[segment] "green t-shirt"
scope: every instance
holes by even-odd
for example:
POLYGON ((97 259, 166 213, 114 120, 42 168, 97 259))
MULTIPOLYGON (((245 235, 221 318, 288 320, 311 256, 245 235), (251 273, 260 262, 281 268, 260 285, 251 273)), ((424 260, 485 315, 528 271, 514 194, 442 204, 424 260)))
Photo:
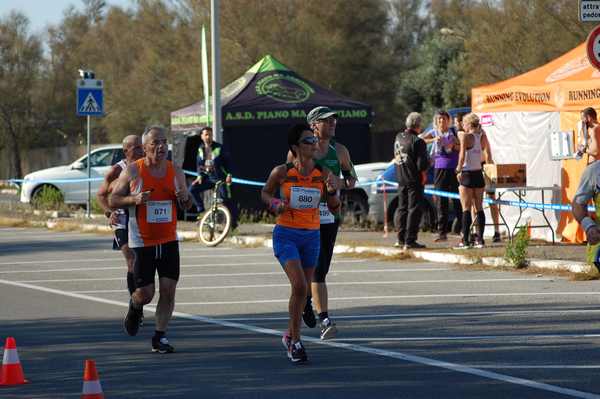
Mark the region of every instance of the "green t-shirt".
MULTIPOLYGON (((341 166, 337 155, 337 151, 335 147, 335 141, 332 139, 330 139, 328 150, 324 158, 319 159, 315 159, 315 163, 320 166, 326 168, 331 171, 334 175, 339 177, 341 174, 341 166)), ((321 224, 327 224, 332 223, 335 221, 339 221, 341 216, 339 211, 334 213, 332 219, 331 212, 327 210, 326 204, 321 204, 320 208, 320 212, 321 224)))
POLYGON ((319 165, 328 169, 336 176, 340 176, 341 172, 341 166, 337 155, 337 151, 335 147, 335 141, 332 139, 330 139, 328 150, 324 158, 320 159, 316 159, 315 162, 319 165))

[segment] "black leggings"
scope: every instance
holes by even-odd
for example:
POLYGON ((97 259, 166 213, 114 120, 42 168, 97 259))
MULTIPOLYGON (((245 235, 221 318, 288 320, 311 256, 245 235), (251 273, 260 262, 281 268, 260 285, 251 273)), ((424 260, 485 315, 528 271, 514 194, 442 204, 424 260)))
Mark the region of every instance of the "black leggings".
POLYGON ((313 281, 317 283, 324 283, 329 270, 339 226, 339 221, 336 220, 334 223, 320 225, 320 248, 318 264, 315 270, 313 281))

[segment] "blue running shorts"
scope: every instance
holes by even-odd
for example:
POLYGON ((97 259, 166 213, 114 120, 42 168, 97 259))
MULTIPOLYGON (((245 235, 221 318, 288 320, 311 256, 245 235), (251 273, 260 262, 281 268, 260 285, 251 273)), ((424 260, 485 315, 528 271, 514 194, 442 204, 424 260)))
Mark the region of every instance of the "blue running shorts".
POLYGON ((302 268, 313 268, 317 266, 320 248, 320 230, 315 230, 299 229, 276 225, 273 231, 273 246, 274 254, 283 268, 288 260, 300 260, 302 268))

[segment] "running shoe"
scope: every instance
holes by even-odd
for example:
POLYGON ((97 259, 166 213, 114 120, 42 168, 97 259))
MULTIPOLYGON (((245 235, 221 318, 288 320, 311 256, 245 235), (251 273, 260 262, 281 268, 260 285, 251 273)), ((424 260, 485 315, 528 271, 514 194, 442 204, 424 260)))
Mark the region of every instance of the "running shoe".
POLYGON ((291 361, 293 363, 307 362, 307 355, 304 347, 301 341, 297 341, 291 345, 288 351, 288 357, 291 361))
POLYGON ((334 323, 328 318, 327 318, 321 322, 321 332, 320 339, 322 340, 326 340, 334 338, 336 336, 337 330, 335 323, 334 323))
POLYGON ((473 248, 469 245, 464 243, 465 242, 461 242, 456 246, 452 248, 456 250, 462 250, 469 249, 473 248))
POLYGON ((314 312, 312 305, 312 300, 308 299, 304 309, 302 315, 303 320, 306 326, 310 328, 314 328, 316 325, 316 320, 314 312))
POLYGON ((501 237, 499 232, 495 232, 493 236, 492 242, 494 243, 498 243, 501 242, 501 237))
POLYGON ((484 248, 485 243, 484 240, 478 240, 480 239, 476 240, 473 246, 475 248, 479 249, 484 248))
POLYGON ((447 234, 443 233, 440 233, 434 240, 434 242, 440 242, 447 241, 447 234))
POLYGON ((130 298, 129 308, 123 323, 126 333, 131 336, 135 336, 138 332, 140 325, 141 318, 143 317, 143 310, 134 308, 132 300, 130 298))
POLYGON ((421 244, 417 242, 412 242, 410 243, 406 243, 403 248, 405 249, 403 250, 414 249, 421 249, 426 248, 426 245, 421 244))
POLYGON ((157 353, 163 354, 172 353, 175 351, 174 347, 170 345, 168 339, 165 337, 163 337, 158 340, 152 339, 152 352, 157 353))

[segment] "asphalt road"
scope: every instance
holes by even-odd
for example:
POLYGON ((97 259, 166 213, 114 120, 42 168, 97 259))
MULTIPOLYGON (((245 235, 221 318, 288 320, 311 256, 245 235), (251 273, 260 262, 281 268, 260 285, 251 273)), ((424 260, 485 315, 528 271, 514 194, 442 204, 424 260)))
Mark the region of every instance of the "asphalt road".
POLYGON ((436 264, 336 257, 329 277, 331 314, 340 329, 337 340, 319 341, 317 329, 303 329, 309 364, 299 366, 289 363, 279 338, 285 326, 289 286, 270 249, 221 247, 211 249, 187 242, 181 245, 182 273, 177 296, 176 315, 167 334, 177 353, 164 355, 150 353, 153 318, 151 306, 146 307, 146 322, 137 337, 127 337, 121 327, 127 304, 124 263, 118 252, 111 251, 109 235, 52 232, 40 229, 0 228, 0 339, 15 336, 22 365, 30 384, 14 387, 0 387, 0 398, 78 398, 81 394, 84 359, 95 359, 106 398, 443 398, 600 398, 600 332, 597 281, 575 282, 558 277, 494 271, 472 270, 436 264))

